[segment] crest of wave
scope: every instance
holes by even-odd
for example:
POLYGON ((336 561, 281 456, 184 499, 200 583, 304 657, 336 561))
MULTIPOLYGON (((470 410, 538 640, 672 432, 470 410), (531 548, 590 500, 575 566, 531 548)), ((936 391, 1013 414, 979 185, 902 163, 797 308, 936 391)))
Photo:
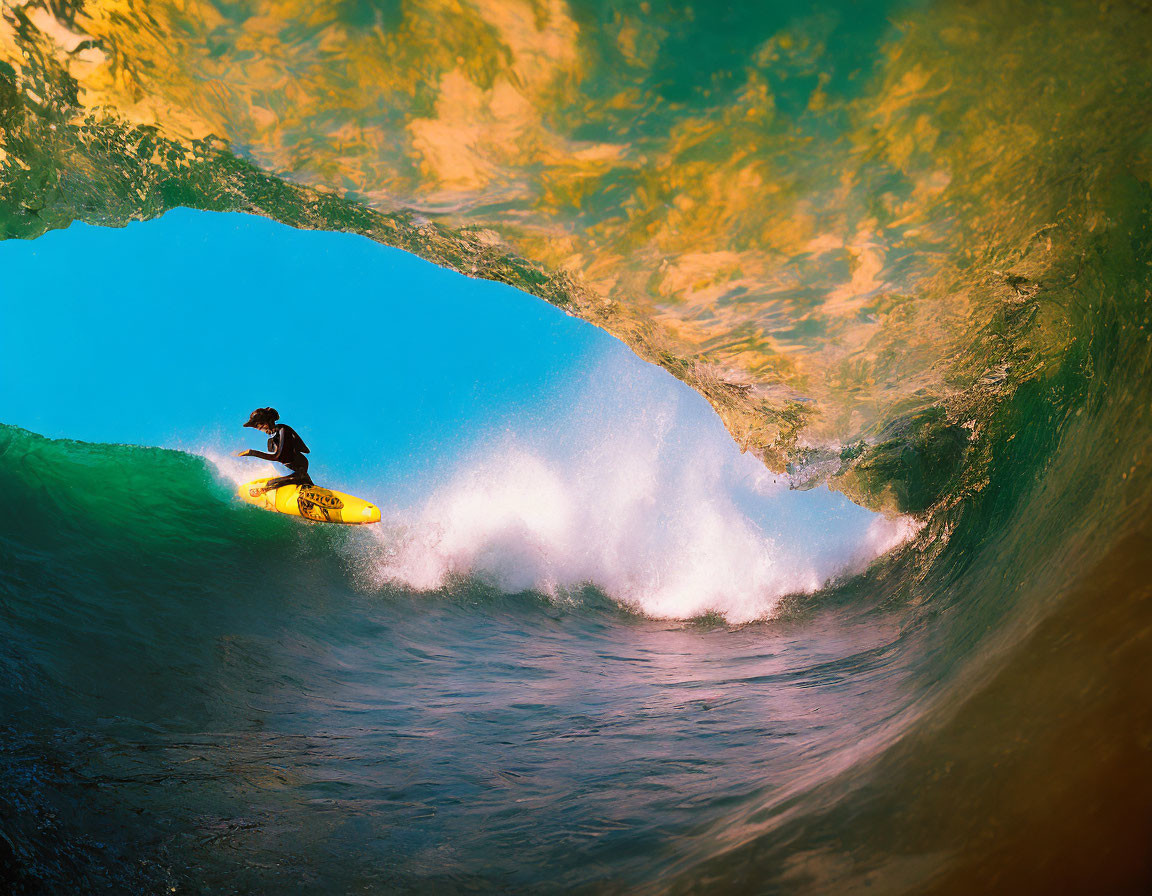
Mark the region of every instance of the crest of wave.
POLYGON ((734 623, 767 618, 785 594, 816 591, 831 575, 862 565, 907 538, 914 530, 908 521, 876 519, 862 538, 846 548, 839 559, 805 557, 801 535, 792 547, 769 535, 748 510, 750 500, 770 507, 772 496, 785 490, 757 460, 740 454, 709 408, 688 407, 676 396, 653 407, 651 384, 623 383, 617 373, 601 371, 584 399, 540 434, 511 434, 491 440, 461 462, 454 473, 419 502, 378 530, 379 543, 366 571, 375 584, 394 583, 418 590, 435 590, 459 576, 473 576, 509 592, 533 589, 560 599, 572 589, 591 583, 634 610, 653 617, 684 619, 717 612, 734 623))

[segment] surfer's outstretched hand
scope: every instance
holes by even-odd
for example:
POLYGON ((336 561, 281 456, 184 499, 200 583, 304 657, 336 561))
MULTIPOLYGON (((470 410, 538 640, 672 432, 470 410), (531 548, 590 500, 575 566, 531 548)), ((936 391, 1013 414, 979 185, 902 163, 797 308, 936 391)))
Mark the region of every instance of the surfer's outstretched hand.
POLYGON ((236 453, 236 457, 245 457, 250 456, 251 452, 250 448, 236 453))

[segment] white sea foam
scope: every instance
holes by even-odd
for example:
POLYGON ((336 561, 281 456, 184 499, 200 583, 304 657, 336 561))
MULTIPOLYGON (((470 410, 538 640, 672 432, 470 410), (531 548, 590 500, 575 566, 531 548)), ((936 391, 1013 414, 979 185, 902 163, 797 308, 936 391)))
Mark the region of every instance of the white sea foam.
POLYGON ((456 576, 470 575, 510 592, 532 589, 560 598, 587 582, 647 616, 683 619, 716 612, 734 623, 770 617, 783 595, 814 592, 832 576, 857 569, 911 537, 918 527, 911 519, 859 521, 830 552, 809 550, 813 532, 768 533, 772 502, 786 490, 755 458, 741 455, 712 413, 692 396, 680 398, 627 370, 608 366, 572 409, 533 432, 501 435, 478 448, 413 507, 395 511, 376 532, 378 542, 366 565, 373 584, 393 583, 424 591, 439 588, 456 576))
POLYGON ((852 572, 863 569, 875 559, 912 539, 923 527, 923 523, 910 516, 899 516, 893 517, 877 516, 865 532, 855 555, 850 562, 846 564, 845 571, 852 572))

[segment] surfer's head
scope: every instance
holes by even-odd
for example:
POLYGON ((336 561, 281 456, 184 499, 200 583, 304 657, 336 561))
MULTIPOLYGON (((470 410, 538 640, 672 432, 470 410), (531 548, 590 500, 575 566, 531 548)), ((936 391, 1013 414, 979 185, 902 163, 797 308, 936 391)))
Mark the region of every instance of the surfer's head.
POLYGON ((278 412, 273 408, 267 407, 255 409, 251 414, 248 421, 242 426, 247 427, 255 428, 262 431, 270 432, 279 418, 278 412))

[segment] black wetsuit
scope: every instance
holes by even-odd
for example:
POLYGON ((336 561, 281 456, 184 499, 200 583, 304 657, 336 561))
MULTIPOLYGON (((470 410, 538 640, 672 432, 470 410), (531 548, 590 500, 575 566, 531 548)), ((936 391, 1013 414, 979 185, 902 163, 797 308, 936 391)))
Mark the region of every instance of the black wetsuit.
POLYGON ((305 485, 313 485, 308 473, 308 461, 305 455, 310 451, 303 440, 293 428, 285 424, 275 424, 273 433, 267 442, 268 454, 253 450, 251 455, 282 464, 292 471, 289 475, 269 480, 264 488, 271 489, 290 484, 305 485))

